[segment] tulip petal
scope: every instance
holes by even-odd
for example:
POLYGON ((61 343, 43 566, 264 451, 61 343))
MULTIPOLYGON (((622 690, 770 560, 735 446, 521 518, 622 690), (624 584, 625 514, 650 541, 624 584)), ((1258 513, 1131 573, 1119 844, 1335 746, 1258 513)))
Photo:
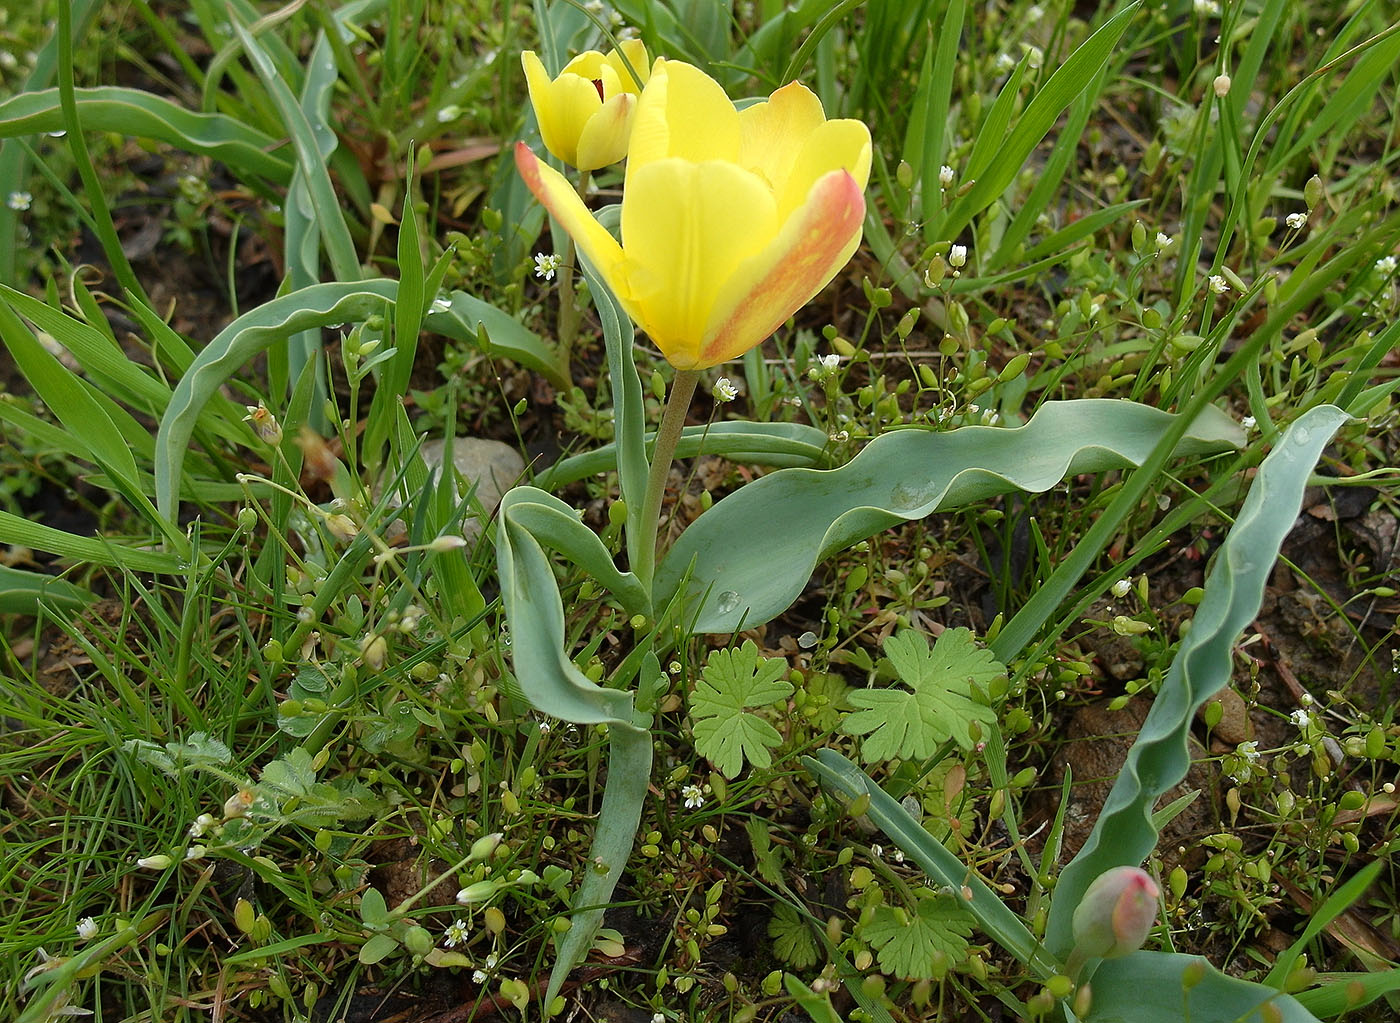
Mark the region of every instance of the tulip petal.
POLYGON ((606 59, 617 73, 622 90, 638 96, 649 78, 650 70, 648 56, 644 43, 639 39, 623 40, 618 50, 611 51, 606 59), (632 69, 640 79, 640 84, 627 67, 627 63, 631 64, 632 69), (623 59, 625 55, 626 64, 623 59))
POLYGON ((732 163, 717 161, 694 163, 680 159, 665 159, 629 172, 622 209, 622 235, 625 252, 624 275, 637 310, 633 317, 672 364, 682 369, 697 368, 701 339, 721 286, 738 268, 758 254, 778 230, 773 197, 761 179, 732 163))
POLYGON ((633 174, 649 163, 670 157, 679 157, 697 163, 714 160, 737 162, 740 142, 739 115, 719 84, 698 69, 683 62, 658 59, 637 107, 628 154, 627 188, 633 174))
POLYGON ((516 145, 515 158, 518 171, 529 189, 574 240, 579 249, 598 272, 618 294, 628 312, 633 312, 622 293, 621 282, 622 249, 610 233, 593 217, 572 185, 561 174, 538 159, 522 141, 516 145))
MULTIPOLYGON (((781 195, 792 168, 808 137, 826 122, 820 99, 802 84, 793 82, 774 92, 767 101, 754 104, 740 111, 741 139, 739 162, 765 179, 777 194, 781 195)), ((838 165, 833 161, 828 170, 838 165)))
POLYGON ((865 205, 862 188, 846 170, 833 170, 817 181, 804 204, 787 219, 778 233, 763 250, 742 264, 718 291, 695 368, 705 368, 732 359, 765 340, 774 330, 825 286, 847 262, 860 242, 865 205))
POLYGON ((786 181, 777 192, 779 215, 785 219, 795 210, 805 204, 815 183, 834 169, 843 169, 851 175, 859 189, 863 191, 868 181, 871 162, 871 140, 868 126, 857 120, 839 119, 822 123, 802 140, 786 181))
POLYGON ((541 61, 532 51, 524 51, 521 56, 530 96, 539 125, 542 140, 549 151, 567 164, 576 166, 578 139, 585 123, 602 106, 602 100, 591 79, 570 73, 551 81, 541 61))
POLYGON ((626 156, 630 132, 630 119, 637 100, 634 94, 619 92, 606 101, 585 123, 578 139, 577 158, 573 165, 582 170, 592 170, 618 162, 626 156))

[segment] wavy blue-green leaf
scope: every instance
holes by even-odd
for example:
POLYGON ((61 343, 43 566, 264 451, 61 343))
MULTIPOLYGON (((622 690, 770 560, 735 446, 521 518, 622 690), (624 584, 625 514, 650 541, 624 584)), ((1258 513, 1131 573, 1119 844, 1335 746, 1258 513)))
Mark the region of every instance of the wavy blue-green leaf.
MULTIPOLYGON (((281 141, 223 114, 193 112, 167 100, 136 89, 113 87, 76 89, 77 106, 85 124, 133 137, 161 140, 185 151, 215 158, 240 174, 258 175, 284 185, 291 178, 293 164, 279 149, 281 141)), ((0 103, 0 139, 63 130, 65 126, 57 88, 22 93, 0 103)))
POLYGON ((561 356, 558 348, 521 324, 519 320, 486 302, 464 292, 455 291, 446 296, 447 308, 430 309, 423 323, 427 330, 458 340, 476 343, 482 330, 489 341, 488 352, 501 355, 542 374, 556 387, 568 389, 571 382, 568 365, 561 356))
MULTIPOLYGON (((724 455, 734 462, 785 467, 823 466, 827 461, 828 437, 823 431, 803 424, 775 422, 769 423, 727 421, 704 426, 685 427, 677 447, 675 458, 689 458, 701 454, 724 455)), ((617 446, 611 443, 564 459, 535 476, 535 484, 543 489, 555 489, 596 474, 616 470, 618 466, 617 446)), ((645 434, 645 442, 648 447, 654 439, 654 432, 645 434)))
POLYGON ((1140 951, 1126 957, 1103 962, 1092 976, 1092 1007, 1081 1023, 1226 1023, 1318 1023, 1317 1019, 1292 997, 1273 988, 1224 975, 1202 957, 1160 952, 1140 951), (1187 969, 1198 970, 1205 968, 1200 980, 1190 987, 1183 983, 1183 974, 1187 969))
POLYGON ((49 575, 0 566, 0 614, 16 614, 35 615, 42 604, 68 610, 80 609, 96 599, 88 590, 49 575))
POLYGON ((1304 486, 1325 445, 1348 415, 1336 406, 1313 407, 1289 426, 1260 466, 1245 501, 1207 575, 1203 599, 1088 839, 1057 880, 1045 941, 1051 952, 1064 957, 1071 950, 1071 917, 1089 883, 1111 867, 1140 864, 1156 846, 1157 832, 1151 818, 1158 798, 1184 778, 1190 763, 1188 736, 1196 711, 1230 679, 1233 668, 1233 644, 1261 607, 1264 586, 1301 505, 1304 486))
POLYGON ((519 689, 537 710, 579 724, 609 725, 609 769, 596 829, 582 880, 573 897, 570 929, 561 937, 545 1004, 555 996, 575 964, 585 956, 630 854, 650 781, 652 745, 648 716, 635 713, 633 693, 598 686, 582 673, 567 653, 564 610, 551 563, 534 531, 539 530, 553 546, 575 556, 602 581, 632 595, 640 585, 634 576, 618 574, 600 540, 578 522, 572 509, 536 488, 518 487, 505 494, 500 506, 496 550, 502 598, 511 635, 512 660, 519 689), (561 513, 592 538, 591 545, 578 531, 563 525, 561 513))
POLYGON ((862 770, 834 750, 822 749, 814 757, 803 757, 803 763, 809 772, 853 800, 865 794, 871 798, 867 816, 907 855, 915 859, 928 875, 944 885, 960 890, 966 886, 973 894, 964 904, 976 919, 980 929, 1043 979, 1060 972, 1060 966, 1045 954, 1025 924, 972 870, 920 825, 901 804, 887 793, 862 770))
MULTIPOLYGON (((268 347, 303 330, 361 321, 384 310, 397 299, 397 281, 381 279, 358 282, 327 282, 284 295, 247 312, 225 327, 201 352, 173 392, 158 431, 155 460, 157 507, 169 518, 173 513, 185 452, 201 411, 230 377, 268 347)), ((456 293, 450 310, 429 315, 425 324, 430 330, 468 343, 479 343, 478 324, 486 324, 491 352, 552 376, 557 370, 555 356, 546 344, 505 314, 476 299, 456 293), (491 326, 499 317, 516 326, 516 331, 497 331, 491 326)))
MULTIPOLYGON (((649 598, 640 581, 631 573, 622 573, 616 568, 611 555, 598 536, 579 519, 575 509, 542 490, 529 486, 519 486, 508 491, 500 505, 499 517, 523 528, 535 539, 564 555, 617 597, 629 615, 648 611, 649 598)), ((537 709, 570 720, 565 714, 560 714, 532 697, 537 709)))
MULTIPOLYGON (((717 503, 683 533, 658 569, 655 605, 667 604, 692 566, 686 599, 695 632, 725 633, 765 623, 789 608, 823 558, 893 525, 1016 490, 1042 493, 1069 475, 1141 465, 1174 416, 1144 405, 1105 398, 1045 403, 1024 426, 1014 429, 970 427, 944 432, 909 429, 880 435, 847 465, 832 470, 784 469, 749 484, 717 503)), ((1176 453, 1183 455, 1219 450, 1242 443, 1243 432, 1223 413, 1211 407, 1192 426, 1176 453)))
POLYGON ((294 183, 305 188, 305 193, 294 187, 289 195, 289 201, 309 202, 314 212, 314 222, 337 279, 354 282, 362 277, 357 252, 325 165, 326 160, 336 143, 335 134, 322 119, 315 119, 317 105, 329 108, 329 88, 335 77, 335 66, 324 38, 318 39, 307 81, 306 109, 280 76, 274 63, 251 33, 234 18, 230 23, 250 60, 278 109, 279 115, 288 132, 296 160, 294 183))

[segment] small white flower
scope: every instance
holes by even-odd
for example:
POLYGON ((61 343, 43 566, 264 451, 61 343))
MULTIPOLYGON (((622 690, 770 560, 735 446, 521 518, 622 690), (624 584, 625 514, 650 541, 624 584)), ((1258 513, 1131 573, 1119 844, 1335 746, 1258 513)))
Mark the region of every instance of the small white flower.
POLYGON ((560 263, 560 257, 553 253, 540 253, 535 255, 535 275, 545 280, 553 280, 560 263))
POLYGON ((1034 4, 1027 10, 1026 15, 1027 20, 1032 22, 1039 21, 1044 17, 1044 10, 1042 6, 1038 4, 1034 4))
POLYGON ((499 961, 498 956, 494 953, 490 953, 485 958, 483 962, 483 967, 489 971, 495 969, 499 961))
POLYGON ((1237 748, 1237 753, 1246 763, 1251 764, 1257 763, 1260 758, 1256 741, 1248 741, 1240 744, 1237 748))
POLYGON ((1295 212, 1285 216, 1285 222, 1287 227, 1293 230, 1298 230, 1305 226, 1309 216, 1304 212, 1295 212))
POLYGON ((604 0, 589 0, 585 5, 585 9, 590 13, 594 15, 601 15, 605 8, 604 0))
POLYGON ((739 394, 737 388, 728 377, 719 377, 715 382, 712 388, 712 395, 717 402, 725 403, 735 400, 739 394))
POLYGON ((967 247, 964 245, 953 245, 950 249, 948 259, 949 265, 955 268, 959 268, 965 265, 967 260, 967 247))
POLYGON ((1164 251, 1171 247, 1174 243, 1174 239, 1170 236, 1163 232, 1156 232, 1155 241, 1156 246, 1159 251, 1164 251))
POLYGON ((1397 265, 1397 258, 1393 255, 1388 255, 1377 260, 1375 264, 1375 269, 1384 275, 1388 275, 1396 271, 1397 265))
POLYGON ((1219 295, 1229 291, 1229 285, 1226 279, 1223 275, 1212 275, 1209 279, 1209 287, 1212 293, 1219 295))
MULTIPOLYGON (((949 165, 941 165, 939 172, 939 178, 940 186, 945 189, 951 186, 954 180, 955 174, 954 169, 949 165)), ((1014 66, 1014 60, 1011 65, 1014 66)))
POLYGON ((1214 16, 1220 14, 1220 6, 1217 0, 1194 0, 1193 6, 1196 13, 1205 16, 1214 16))
POLYGON ((878 859, 883 859, 883 849, 881 845, 877 844, 873 844, 870 848, 870 851, 873 858, 878 859))
POLYGON ((825 375, 834 372, 839 368, 841 357, 838 353, 831 353, 820 357, 819 356, 818 361, 821 372, 825 375))
POLYGON ((1300 729, 1306 729, 1312 724, 1312 715, 1307 709, 1296 709, 1290 716, 1290 722, 1300 729))
POLYGON ((552 725, 547 721, 541 721, 538 725, 538 730, 541 735, 548 735, 552 729, 552 725))
POLYGON ((450 948, 466 941, 469 936, 469 928, 467 922, 459 918, 454 920, 444 931, 444 944, 450 948))
POLYGON ((451 300, 444 296, 438 296, 431 302, 430 309, 430 313, 443 313, 451 310, 452 304, 451 300))
POLYGON ((7 198, 7 206, 12 210, 18 212, 23 212, 30 208, 32 201, 32 194, 26 191, 11 191, 7 198))
POLYGON ((461 108, 455 104, 448 104, 438 110, 436 116, 439 123, 448 123, 457 120, 462 114, 461 108))
POLYGON ((89 941, 96 937, 100 931, 100 927, 92 916, 81 919, 76 926, 76 930, 79 940, 84 942, 89 941))
POLYGON ((197 839, 201 837, 216 823, 215 818, 210 814, 202 813, 193 821, 188 830, 188 836, 193 839, 197 839))
POLYGON ((905 855, 903 851, 899 849, 896 849, 893 854, 893 858, 896 863, 901 864, 905 861, 905 855))
POLYGON ((1309 693, 1304 692, 1299 698, 1299 702, 1305 707, 1311 706, 1314 702, 1314 700, 1309 693))
POLYGON ((207 853, 207 847, 203 845, 191 845, 186 850, 184 858, 187 861, 196 861, 204 858, 207 853))
POLYGON ((701 787, 698 785, 693 784, 685 786, 682 790, 685 808, 694 810, 703 807, 705 800, 701 787))
POLYGON ((1115 597, 1120 598, 1125 597, 1131 588, 1131 581, 1127 578, 1118 580, 1111 586, 1111 591, 1115 597))
POLYGON ((1016 66, 1016 60, 1009 53, 1003 52, 996 57, 994 62, 996 70, 1003 73, 1008 72, 1016 66))
POLYGON ((475 969, 472 975, 473 982, 479 985, 487 983, 488 975, 483 971, 479 969, 475 969))
POLYGON ((660 1012, 655 1012, 651 1018, 651 1023, 666 1023, 666 1018, 664 1014, 660 1012))
POLYGON ((1251 416, 1246 416, 1242 418, 1241 423, 1242 428, 1247 431, 1253 430, 1257 424, 1255 417, 1251 416))

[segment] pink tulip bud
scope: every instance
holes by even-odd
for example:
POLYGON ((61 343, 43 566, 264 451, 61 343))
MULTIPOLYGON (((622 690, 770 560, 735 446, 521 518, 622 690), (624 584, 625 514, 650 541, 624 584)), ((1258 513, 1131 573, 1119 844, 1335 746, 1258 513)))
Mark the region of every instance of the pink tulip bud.
POLYGON ((1084 958, 1114 958, 1128 955, 1141 947, 1157 920, 1159 888, 1144 870, 1134 866, 1120 866, 1104 872, 1087 889, 1073 916, 1072 926, 1077 954, 1084 958))

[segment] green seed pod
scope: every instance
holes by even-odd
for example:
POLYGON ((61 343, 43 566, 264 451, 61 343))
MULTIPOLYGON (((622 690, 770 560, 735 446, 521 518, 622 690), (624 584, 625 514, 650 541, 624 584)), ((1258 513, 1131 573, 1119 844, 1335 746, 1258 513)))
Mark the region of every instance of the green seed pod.
POLYGON ((1316 207, 1323 197, 1324 191, 1324 184, 1320 176, 1314 175, 1306 183, 1304 189, 1304 203, 1309 211, 1316 207))

